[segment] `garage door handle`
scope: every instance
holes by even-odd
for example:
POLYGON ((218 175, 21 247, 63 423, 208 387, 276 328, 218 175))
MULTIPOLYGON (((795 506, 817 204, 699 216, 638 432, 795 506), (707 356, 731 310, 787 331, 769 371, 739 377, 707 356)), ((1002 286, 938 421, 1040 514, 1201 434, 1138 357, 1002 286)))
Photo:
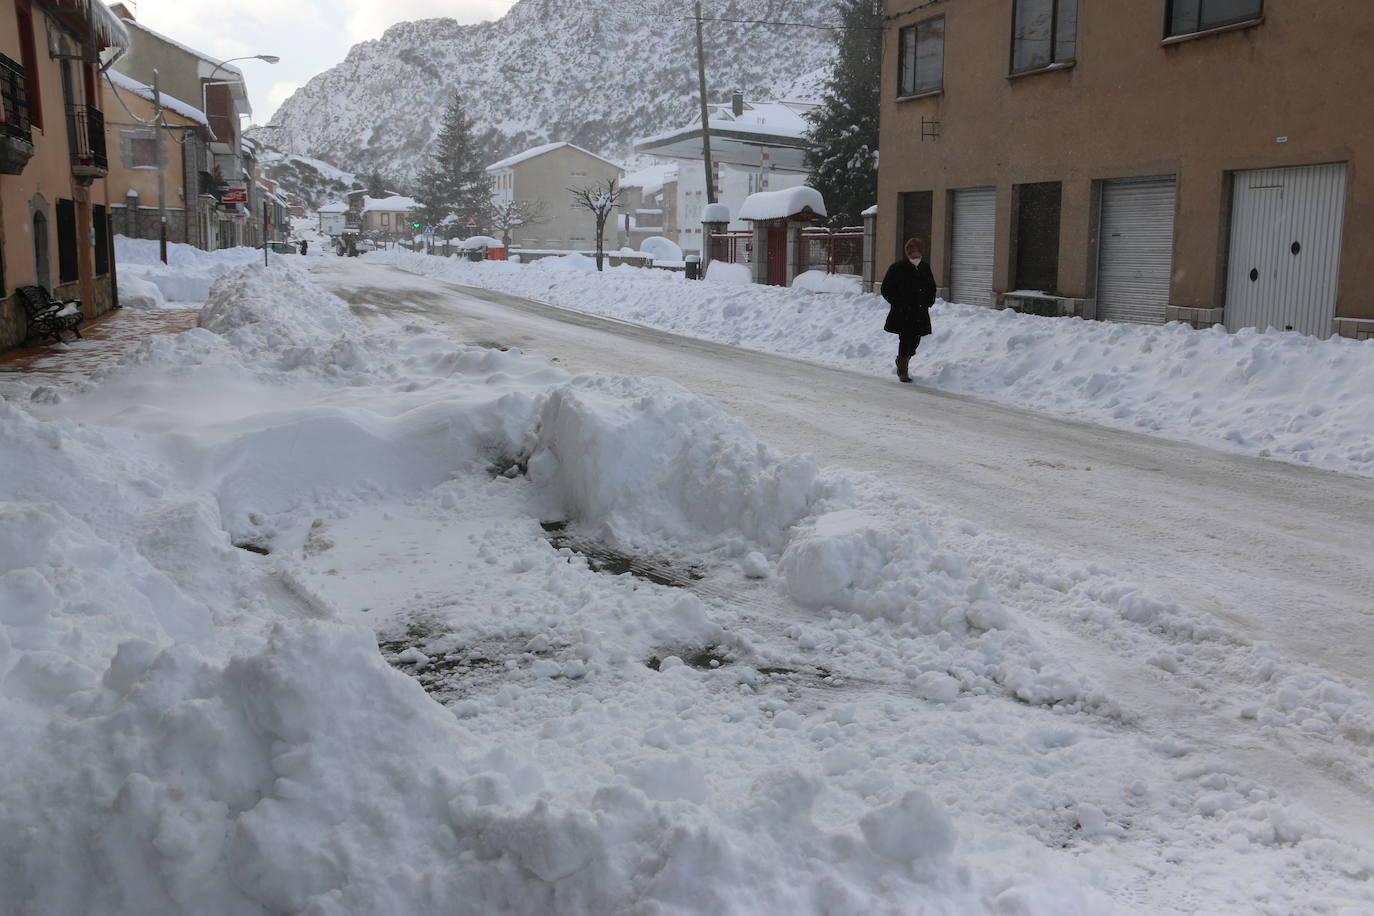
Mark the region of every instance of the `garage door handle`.
POLYGON ((1258 270, 1253 267, 1249 273, 1249 279, 1253 282, 1258 280, 1259 274, 1258 270))

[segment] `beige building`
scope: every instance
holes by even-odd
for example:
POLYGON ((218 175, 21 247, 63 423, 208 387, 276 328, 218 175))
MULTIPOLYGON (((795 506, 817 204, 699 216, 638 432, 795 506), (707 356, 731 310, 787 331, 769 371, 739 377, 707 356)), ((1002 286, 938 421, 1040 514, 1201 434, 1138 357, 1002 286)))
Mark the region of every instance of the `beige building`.
POLYGON ((4 119, 0 124, 0 289, 0 349, 21 345, 27 334, 26 313, 12 292, 20 286, 41 285, 60 298, 80 298, 87 319, 103 314, 115 304, 107 176, 106 133, 98 84, 99 55, 107 49, 126 49, 129 37, 120 22, 98 0, 0 0, 0 95, 4 119))
POLYGON ((134 238, 159 239, 160 212, 166 209, 168 241, 207 247, 204 228, 218 201, 208 193, 198 193, 198 172, 205 159, 205 115, 192 105, 161 92, 164 126, 160 134, 153 124, 155 109, 153 88, 114 70, 102 82, 109 154, 109 184, 115 233, 134 238), (163 208, 159 207, 159 173, 163 174, 163 208))
POLYGON ((1364 0, 1102 0, 958 0, 930 5, 886 0, 877 240, 879 271, 910 235, 926 238, 937 279, 955 301, 1146 323, 1182 320, 1201 326, 1274 327, 1318 335, 1374 336, 1374 262, 1365 253, 1374 241, 1374 126, 1369 96, 1374 83, 1374 3, 1364 0))
MULTIPOLYGON (((494 205, 499 208, 514 201, 543 202, 543 217, 539 222, 522 225, 510 231, 514 247, 529 250, 566 250, 591 251, 595 249, 595 218, 589 211, 574 204, 569 188, 604 187, 608 179, 619 181, 624 171, 615 163, 568 143, 553 143, 531 149, 488 166, 486 172, 491 184, 494 205)), ((616 248, 618 228, 613 219, 607 223, 605 243, 608 248, 616 248)))
POLYGON ((393 195, 385 198, 374 198, 367 196, 362 197, 362 227, 364 231, 373 233, 390 238, 409 238, 421 232, 413 224, 413 214, 420 208, 416 201, 408 197, 393 195))

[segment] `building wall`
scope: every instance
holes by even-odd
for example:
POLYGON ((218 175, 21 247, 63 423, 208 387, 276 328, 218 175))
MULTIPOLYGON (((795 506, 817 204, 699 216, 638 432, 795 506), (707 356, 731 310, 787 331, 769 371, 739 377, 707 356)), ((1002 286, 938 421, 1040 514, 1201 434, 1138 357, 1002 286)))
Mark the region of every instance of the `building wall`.
MULTIPOLYGON (((128 134, 144 137, 154 137, 153 128, 134 119, 152 120, 155 109, 152 101, 121 89, 117 99, 108 81, 103 81, 103 107, 106 117, 109 172, 106 180, 116 213, 116 232, 132 237, 159 239, 158 202, 158 168, 134 167, 129 156, 128 134), (136 198, 129 200, 129 191, 136 191, 136 198)), ((168 241, 200 246, 198 209, 200 205, 195 154, 199 147, 194 139, 183 145, 178 142, 197 126, 195 122, 164 108, 165 123, 183 130, 163 131, 162 150, 166 164, 164 191, 168 220, 168 241), (191 213, 187 217, 188 200, 191 213)))
MULTIPOLYGON (((544 200, 547 206, 545 222, 512 230, 512 242, 520 247, 589 250, 595 249, 595 218, 588 210, 572 206, 572 194, 567 189, 590 186, 603 186, 608 179, 619 179, 623 174, 621 169, 603 160, 569 147, 560 148, 514 165, 513 200, 544 200)), ((605 243, 612 248, 616 239, 618 210, 608 219, 605 229, 605 243)))
MULTIPOLYGON (((767 170, 717 162, 715 167, 718 202, 727 205, 733 218, 727 228, 733 231, 751 230, 751 224, 735 218, 748 195, 760 191, 782 190, 803 185, 807 178, 806 173, 773 168, 767 170)), ((705 191, 705 174, 702 160, 680 162, 676 194, 676 214, 681 230, 679 242, 685 252, 702 253, 702 226, 701 215, 707 202, 705 191)))
MULTIPOLYGON (((910 191, 934 191, 929 258, 945 283, 949 256, 948 193, 955 188, 997 187, 996 292, 1007 292, 1013 281, 1012 198, 1016 184, 1045 181, 1062 182, 1058 294, 1091 298, 1095 291, 1097 182, 1115 178, 1175 175, 1177 191, 1170 305, 1211 309, 1224 304, 1231 171, 1337 162, 1349 163, 1337 316, 1374 318, 1374 260, 1363 255, 1374 241, 1374 118, 1369 115, 1369 87, 1374 85, 1374 4, 1366 0, 1267 0, 1261 25, 1173 42, 1163 42, 1165 0, 1114 0, 1079 4, 1076 60, 1067 68, 1009 78, 1012 4, 1003 0, 962 0, 899 16, 884 36, 877 256, 880 262, 899 256, 898 194, 910 191), (944 87, 938 94, 903 100, 897 99, 898 37, 900 28, 937 15, 945 16, 944 87), (922 138, 922 118, 938 121, 939 138, 922 138)), ((907 0, 886 0, 889 16, 911 9, 907 0)))
MULTIPOLYGON (((96 278, 92 234, 92 204, 108 206, 107 184, 102 178, 85 187, 78 184, 73 175, 59 61, 50 58, 45 14, 36 6, 32 8, 33 37, 44 127, 32 127, 34 153, 21 175, 0 175, 0 240, 5 288, 0 306, 0 349, 21 344, 26 328, 25 312, 11 294, 16 287, 39 283, 35 254, 33 213, 42 212, 45 217, 51 292, 65 297, 82 299, 87 318, 102 314, 112 305, 112 291, 108 272, 96 278), (57 203, 61 198, 75 202, 76 245, 78 281, 64 284, 59 279, 59 243, 57 227, 57 203)), ((23 64, 14 2, 0 2, 0 52, 23 64)), ((82 82, 74 68, 76 101, 84 104, 82 82)), ((54 34, 66 34, 54 23, 54 34)), ((77 50, 68 38, 68 51, 77 50)), ((90 103, 99 108, 99 99, 90 103)))

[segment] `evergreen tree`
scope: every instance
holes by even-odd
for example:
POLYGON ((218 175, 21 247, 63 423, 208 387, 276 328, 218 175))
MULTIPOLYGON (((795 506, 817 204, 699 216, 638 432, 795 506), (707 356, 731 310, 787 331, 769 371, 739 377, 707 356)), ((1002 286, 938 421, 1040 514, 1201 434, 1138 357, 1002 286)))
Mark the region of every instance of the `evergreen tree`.
POLYGON ((378 169, 374 168, 367 178, 367 196, 376 199, 380 199, 388 196, 384 181, 378 169))
POLYGON ((861 212, 877 202, 877 166, 874 155, 878 149, 882 27, 882 0, 842 0, 842 30, 836 33, 837 55, 819 107, 807 114, 809 147, 806 160, 810 174, 808 184, 820 191, 825 201, 832 227, 861 225, 861 212))
POLYGON ((484 168, 484 158, 473 137, 473 123, 466 113, 461 95, 455 92, 446 106, 438 139, 438 148, 430 165, 421 172, 416 200, 420 205, 419 217, 425 225, 438 225, 449 216, 455 216, 461 231, 466 231, 470 222, 485 229, 489 220, 491 205, 491 190, 484 168))

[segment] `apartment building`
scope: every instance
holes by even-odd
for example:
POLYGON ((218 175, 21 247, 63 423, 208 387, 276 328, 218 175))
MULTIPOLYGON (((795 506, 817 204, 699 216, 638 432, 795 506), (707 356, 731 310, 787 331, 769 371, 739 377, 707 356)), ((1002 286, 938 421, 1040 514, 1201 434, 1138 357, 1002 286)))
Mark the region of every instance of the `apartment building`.
MULTIPOLYGON (((569 188, 604 187, 608 180, 620 180, 624 171, 616 163, 567 142, 556 142, 535 147, 487 166, 485 171, 491 183, 493 204, 498 208, 516 201, 530 202, 539 208, 539 217, 511 229, 514 246, 528 250, 593 250, 596 244, 595 217, 575 202, 569 188)), ((614 222, 607 224, 607 243, 617 242, 614 222)))
POLYGON ((1198 326, 1271 327, 1321 336, 1374 336, 1374 261, 1363 254, 1374 241, 1374 126, 1368 94, 1374 83, 1374 3, 1362 0, 974 0, 886 0, 877 235, 878 258, 896 258, 905 237, 926 237, 938 279, 953 301, 1144 323, 1184 320, 1198 326))
POLYGON ((0 319, 0 349, 22 345, 27 333, 27 314, 12 292, 22 286, 39 284, 61 298, 79 298, 88 319, 102 314, 117 304, 110 233, 106 132, 99 89, 101 54, 124 52, 130 40, 119 20, 98 0, 0 0, 0 199, 0 319))

